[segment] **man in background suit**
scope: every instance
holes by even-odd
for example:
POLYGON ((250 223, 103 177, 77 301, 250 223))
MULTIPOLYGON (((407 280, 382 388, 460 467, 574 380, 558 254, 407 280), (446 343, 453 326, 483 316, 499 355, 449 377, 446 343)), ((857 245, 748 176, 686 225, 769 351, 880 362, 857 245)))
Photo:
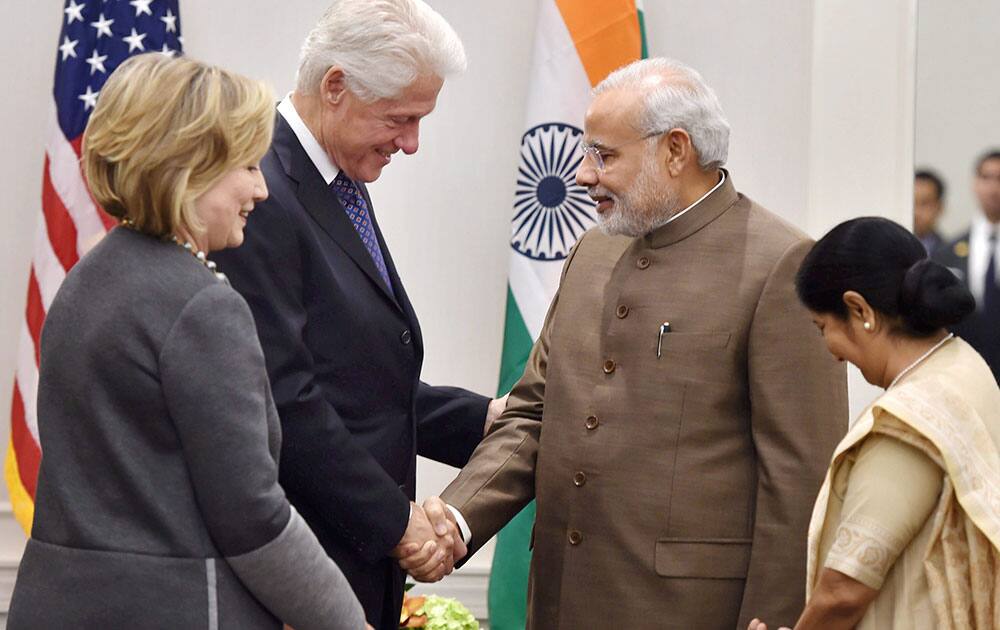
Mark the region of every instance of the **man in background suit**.
POLYGON ((936 228, 944 207, 945 184, 939 175, 928 169, 920 169, 915 172, 914 183, 914 193, 913 232, 920 240, 929 256, 933 256, 936 250, 945 243, 936 228))
POLYGON ((934 259, 950 268, 964 280, 976 299, 977 310, 952 329, 978 351, 990 366, 996 378, 1000 381, 1000 268, 1000 178, 1000 149, 993 149, 977 159, 973 187, 981 210, 973 216, 969 230, 954 241, 936 252, 934 259))
POLYGON ((496 415, 503 405, 461 389, 429 386, 419 380, 424 347, 417 319, 377 223, 365 184, 376 180, 397 152, 416 153, 420 121, 433 110, 445 77, 465 69, 465 55, 461 41, 445 20, 420 0, 339 0, 329 8, 303 44, 296 89, 278 105, 273 144, 261 164, 271 196, 254 210, 240 248, 213 256, 252 309, 282 425, 280 484, 350 581, 372 626, 385 630, 398 627, 404 575, 392 555, 405 542, 421 548, 428 560, 411 572, 425 580, 440 579, 464 551, 456 531, 435 532, 414 499, 416 453, 455 466, 463 466, 482 437, 489 407, 496 415))
POLYGON ((584 628, 736 628, 763 614, 791 627, 804 604, 806 533, 812 506, 833 449, 847 427, 846 369, 832 360, 795 293, 792 279, 812 242, 798 230, 739 193, 723 166, 727 157, 729 128, 715 94, 694 70, 668 59, 647 59, 618 70, 598 86, 585 120, 585 153, 576 177, 596 201, 601 229, 585 233, 566 262, 558 291, 523 375, 503 412, 466 466, 440 498, 424 502, 430 516, 459 522, 471 550, 477 549, 534 497, 537 501, 529 591, 529 628, 550 630, 584 628))

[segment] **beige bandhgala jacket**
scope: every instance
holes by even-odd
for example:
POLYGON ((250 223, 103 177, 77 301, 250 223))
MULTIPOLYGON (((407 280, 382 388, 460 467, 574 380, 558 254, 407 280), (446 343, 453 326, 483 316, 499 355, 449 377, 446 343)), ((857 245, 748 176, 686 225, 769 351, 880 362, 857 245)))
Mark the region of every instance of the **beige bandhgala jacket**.
POLYGON ((804 605, 805 544, 808 519, 829 458, 847 426, 845 370, 832 359, 794 293, 793 278, 811 243, 802 233, 737 192, 728 176, 722 185, 680 218, 641 238, 610 237, 593 230, 584 235, 566 265, 557 296, 520 382, 514 388, 506 410, 443 498, 462 513, 471 527, 473 550, 486 541, 532 499, 538 497, 529 600, 529 627, 544 630, 593 628, 732 629, 758 615, 791 625, 804 605), (664 322, 670 322, 670 332, 658 335, 664 322))

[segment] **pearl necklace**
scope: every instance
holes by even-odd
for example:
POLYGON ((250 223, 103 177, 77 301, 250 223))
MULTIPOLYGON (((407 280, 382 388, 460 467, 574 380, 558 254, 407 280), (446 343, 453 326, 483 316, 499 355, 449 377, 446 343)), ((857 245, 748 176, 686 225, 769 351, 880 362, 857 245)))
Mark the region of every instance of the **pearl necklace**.
POLYGON ((228 280, 224 273, 218 270, 215 262, 207 259, 206 253, 201 250, 196 250, 193 244, 188 241, 182 242, 175 236, 171 236, 171 241, 190 253, 202 264, 215 275, 218 280, 228 283, 228 280))
MULTIPOLYGON (((207 254, 201 250, 196 250, 194 245, 190 241, 181 242, 176 235, 170 235, 169 240, 193 255, 196 259, 210 271, 211 271, 218 280, 229 283, 227 277, 220 271, 218 271, 216 263, 207 259, 207 254)), ((122 227, 139 232, 135 225, 134 221, 127 217, 122 219, 118 222, 122 227)))
POLYGON ((945 343, 954 337, 954 333, 949 333, 948 335, 933 346, 926 352, 898 373, 897 375, 886 389, 892 388, 900 379, 928 357, 945 343))

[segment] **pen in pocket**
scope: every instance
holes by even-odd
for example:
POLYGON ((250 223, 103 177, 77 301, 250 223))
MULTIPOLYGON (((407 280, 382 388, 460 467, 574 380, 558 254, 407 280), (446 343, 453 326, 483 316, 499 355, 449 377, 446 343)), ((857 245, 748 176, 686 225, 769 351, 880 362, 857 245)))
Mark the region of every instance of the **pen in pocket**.
POLYGON ((657 358, 660 358, 662 354, 662 342, 664 334, 671 332, 671 327, 669 322, 663 322, 659 328, 658 340, 657 345, 657 358))

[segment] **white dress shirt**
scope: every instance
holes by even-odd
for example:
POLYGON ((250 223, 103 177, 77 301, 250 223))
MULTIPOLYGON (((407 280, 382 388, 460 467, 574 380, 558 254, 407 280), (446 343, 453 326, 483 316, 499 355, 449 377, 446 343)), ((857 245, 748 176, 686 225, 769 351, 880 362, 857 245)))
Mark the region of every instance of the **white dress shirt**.
MULTIPOLYGON (((980 213, 973 218, 970 228, 967 284, 974 296, 978 305, 982 305, 986 282, 986 273, 990 259, 989 239, 991 230, 1000 230, 1000 224, 992 224, 980 213)), ((995 261, 995 269, 1000 266, 1000 231, 998 233, 992 253, 995 261)), ((1000 280, 999 272, 993 280, 1000 280)))
POLYGON ((308 156, 323 178, 326 184, 330 185, 339 173, 339 167, 335 164, 309 129, 296 110, 291 99, 291 92, 278 105, 277 110, 289 125, 308 156))
POLYGON ((687 207, 678 213, 672 216, 660 226, 666 225, 676 220, 694 208, 706 198, 717 190, 725 182, 727 175, 725 169, 719 169, 720 175, 720 179, 718 183, 703 195, 687 207))

